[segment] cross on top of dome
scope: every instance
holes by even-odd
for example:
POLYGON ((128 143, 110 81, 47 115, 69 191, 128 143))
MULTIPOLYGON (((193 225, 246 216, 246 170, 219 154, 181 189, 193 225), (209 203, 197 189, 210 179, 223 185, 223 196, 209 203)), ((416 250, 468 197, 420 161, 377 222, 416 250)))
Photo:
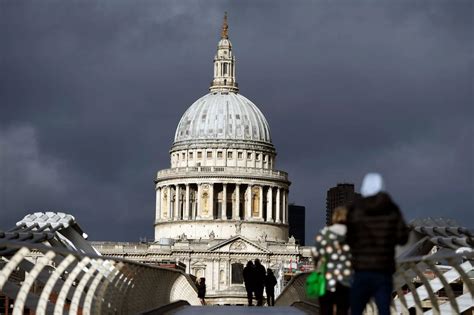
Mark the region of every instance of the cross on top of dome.
POLYGON ((228 31, 227 16, 227 12, 225 12, 223 24, 221 34, 221 38, 224 39, 228 39, 228 31))

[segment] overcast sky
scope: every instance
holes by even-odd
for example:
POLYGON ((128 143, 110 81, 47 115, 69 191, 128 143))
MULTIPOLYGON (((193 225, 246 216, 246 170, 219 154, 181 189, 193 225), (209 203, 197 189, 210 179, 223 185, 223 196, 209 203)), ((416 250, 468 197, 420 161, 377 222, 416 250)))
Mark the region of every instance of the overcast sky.
POLYGON ((429 216, 454 218, 467 227, 474 227, 473 0, 392 1, 237 1, 204 1, 128 1, 108 0, 86 1, 44 1, 0 0, 0 229, 9 229, 27 213, 52 210, 72 213, 92 240, 137 240, 141 237, 153 237, 155 195, 153 181, 157 171, 170 167, 169 154, 177 124, 184 111, 197 99, 207 93, 212 76, 212 60, 217 46, 224 10, 229 14, 229 34, 237 61, 236 73, 241 92, 261 109, 270 124, 272 139, 278 153, 276 168, 288 172, 291 182, 290 201, 307 207, 307 240, 324 224, 326 190, 340 182, 354 182, 358 191, 363 175, 369 171, 379 171, 384 175, 388 189, 408 220, 429 216))

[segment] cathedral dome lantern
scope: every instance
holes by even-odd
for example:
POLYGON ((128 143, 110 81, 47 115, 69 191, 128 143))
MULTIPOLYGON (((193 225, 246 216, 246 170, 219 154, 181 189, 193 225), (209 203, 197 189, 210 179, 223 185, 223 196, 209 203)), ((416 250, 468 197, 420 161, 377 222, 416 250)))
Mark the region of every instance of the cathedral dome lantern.
POLYGON ((228 33, 227 12, 224 17, 224 20, 221 33, 221 38, 219 42, 216 54, 214 60, 214 78, 211 84, 210 89, 211 92, 218 91, 229 92, 227 91, 238 92, 238 85, 235 79, 235 58, 232 52, 232 45, 228 37, 228 33))
POLYGON ((170 238, 178 239, 186 232, 186 239, 226 239, 241 234, 250 239, 261 239, 279 241, 288 241, 288 189, 290 184, 287 173, 275 169, 276 150, 272 144, 269 125, 264 115, 254 103, 239 93, 235 75, 236 61, 228 34, 227 13, 224 20, 214 60, 213 77, 208 93, 197 100, 185 111, 178 124, 170 152, 171 168, 158 171, 156 179, 156 206, 155 239, 170 238))

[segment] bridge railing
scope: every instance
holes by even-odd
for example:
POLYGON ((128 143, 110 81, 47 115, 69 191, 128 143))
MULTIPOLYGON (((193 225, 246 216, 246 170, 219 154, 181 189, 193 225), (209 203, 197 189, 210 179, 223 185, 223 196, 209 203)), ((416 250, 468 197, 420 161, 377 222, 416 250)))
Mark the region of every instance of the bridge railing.
MULTIPOLYGON (((394 275, 394 285, 392 309, 392 314, 412 314, 413 310, 417 314, 460 314, 469 310, 474 310, 474 252, 469 253, 422 256, 397 261, 397 269, 394 275)), ((305 291, 305 284, 308 273, 302 273, 295 276, 284 289, 275 301, 275 305, 292 305, 296 302, 300 302, 317 305, 317 300, 307 298, 305 291)), ((366 309, 366 314, 376 314, 375 306, 372 302, 366 309)))
POLYGON ((67 309, 70 314, 101 314, 106 313, 135 314, 158 308, 175 301, 185 300, 192 305, 200 305, 197 295, 197 289, 189 276, 178 270, 156 267, 125 260, 96 255, 82 254, 71 251, 58 249, 43 245, 34 245, 9 242, 0 242, 0 251, 11 253, 0 257, 0 293, 13 300, 13 314, 23 314, 26 308, 38 314, 63 314, 67 309))
POLYGON ((296 275, 289 281, 275 301, 275 305, 279 306, 292 305, 297 302, 302 302, 317 305, 317 299, 308 298, 306 294, 305 287, 306 280, 310 272, 303 272, 305 273, 300 273, 296 275))
POLYGON ((418 314, 460 314, 466 311, 474 308, 474 269, 473 265, 474 257, 474 252, 469 253, 433 255, 405 259, 397 261, 397 270, 394 276, 394 297, 392 307, 393 311, 399 314, 408 314, 412 309, 418 314))

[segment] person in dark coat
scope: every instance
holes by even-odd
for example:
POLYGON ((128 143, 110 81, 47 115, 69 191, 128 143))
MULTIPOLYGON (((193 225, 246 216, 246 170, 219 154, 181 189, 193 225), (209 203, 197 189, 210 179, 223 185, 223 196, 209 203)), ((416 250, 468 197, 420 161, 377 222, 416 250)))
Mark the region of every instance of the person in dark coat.
POLYGON ((248 261, 247 265, 245 266, 243 270, 243 275, 248 301, 248 306, 253 306, 252 300, 255 289, 255 267, 252 261, 248 261))
POLYGON ((388 194, 384 192, 384 183, 381 175, 376 173, 370 173, 365 176, 362 184, 361 191, 363 198, 356 201, 349 208, 347 222, 347 229, 346 240, 351 249, 352 255, 352 264, 354 271, 354 276, 351 294, 351 315, 361 315, 369 301, 373 296, 380 315, 390 315, 390 306, 393 283, 392 276, 395 270, 395 246, 405 244, 408 239, 408 228, 397 205, 392 200, 388 194))
POLYGON ((257 306, 263 306, 263 294, 265 282, 266 272, 265 267, 261 264, 259 259, 255 259, 255 294, 257 302, 257 306))
POLYGON ((206 305, 205 298, 206 293, 206 289, 205 278, 200 278, 198 283, 197 285, 198 293, 198 297, 200 300, 202 305, 206 305))
POLYGON ((270 306, 274 306, 274 288, 277 283, 277 281, 272 269, 268 268, 267 273, 265 279, 265 289, 267 300, 267 305, 270 306))

